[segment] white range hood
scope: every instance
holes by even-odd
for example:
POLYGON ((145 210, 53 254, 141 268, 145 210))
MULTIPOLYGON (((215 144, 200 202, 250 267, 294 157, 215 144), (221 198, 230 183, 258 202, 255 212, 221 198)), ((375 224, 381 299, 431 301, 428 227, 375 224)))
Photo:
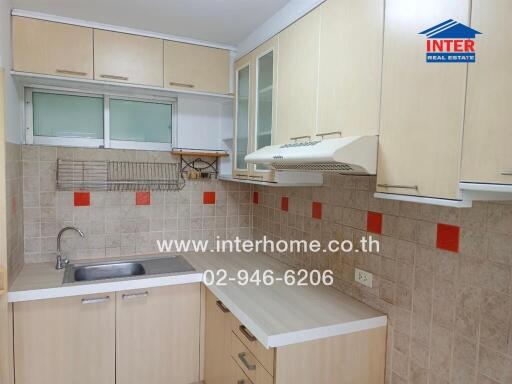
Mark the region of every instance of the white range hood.
POLYGON ((268 146, 254 152, 246 156, 245 161, 249 163, 271 165, 275 170, 284 171, 334 172, 348 174, 372 175, 376 174, 377 160, 378 136, 355 136, 351 137, 337 138, 268 146))

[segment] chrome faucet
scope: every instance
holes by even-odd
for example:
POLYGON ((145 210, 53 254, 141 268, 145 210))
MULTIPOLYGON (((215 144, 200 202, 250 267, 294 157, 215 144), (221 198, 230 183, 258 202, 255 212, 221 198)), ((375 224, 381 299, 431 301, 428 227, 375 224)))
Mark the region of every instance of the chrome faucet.
POLYGON ((62 234, 68 230, 73 230, 79 233, 79 235, 83 238, 85 237, 84 233, 79 229, 75 227, 66 227, 60 230, 57 237, 57 250, 56 267, 54 267, 58 270, 63 269, 65 265, 69 263, 69 258, 65 258, 65 259, 62 258, 61 247, 61 238, 62 234))

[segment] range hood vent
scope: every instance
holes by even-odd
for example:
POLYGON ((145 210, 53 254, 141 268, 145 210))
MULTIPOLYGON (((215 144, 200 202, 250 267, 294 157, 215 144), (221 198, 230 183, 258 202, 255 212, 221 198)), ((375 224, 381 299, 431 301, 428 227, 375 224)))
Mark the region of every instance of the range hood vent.
POLYGON ((372 175, 376 174, 378 136, 354 136, 352 137, 339 138, 284 144, 265 147, 246 156, 245 160, 249 163, 269 165, 276 170, 283 171, 330 172, 349 174, 372 175))

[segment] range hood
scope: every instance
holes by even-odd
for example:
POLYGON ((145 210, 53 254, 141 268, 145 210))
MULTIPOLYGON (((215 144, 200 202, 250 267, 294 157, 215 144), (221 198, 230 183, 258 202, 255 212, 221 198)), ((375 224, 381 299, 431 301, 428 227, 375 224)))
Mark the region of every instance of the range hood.
POLYGON ((339 173, 372 175, 376 174, 378 140, 378 136, 352 136, 354 137, 335 138, 268 146, 258 150, 246 156, 245 161, 249 163, 271 165, 274 169, 282 171, 335 172, 339 173))

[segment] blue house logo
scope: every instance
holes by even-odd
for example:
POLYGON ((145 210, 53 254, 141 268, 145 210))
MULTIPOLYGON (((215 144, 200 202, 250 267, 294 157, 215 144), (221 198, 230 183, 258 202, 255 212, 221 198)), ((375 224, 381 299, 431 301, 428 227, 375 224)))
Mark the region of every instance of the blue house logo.
POLYGON ((450 19, 423 31, 418 34, 426 35, 427 39, 426 43, 426 63, 470 63, 475 62, 476 58, 475 51, 475 36, 482 33, 471 28, 452 19, 450 19))

